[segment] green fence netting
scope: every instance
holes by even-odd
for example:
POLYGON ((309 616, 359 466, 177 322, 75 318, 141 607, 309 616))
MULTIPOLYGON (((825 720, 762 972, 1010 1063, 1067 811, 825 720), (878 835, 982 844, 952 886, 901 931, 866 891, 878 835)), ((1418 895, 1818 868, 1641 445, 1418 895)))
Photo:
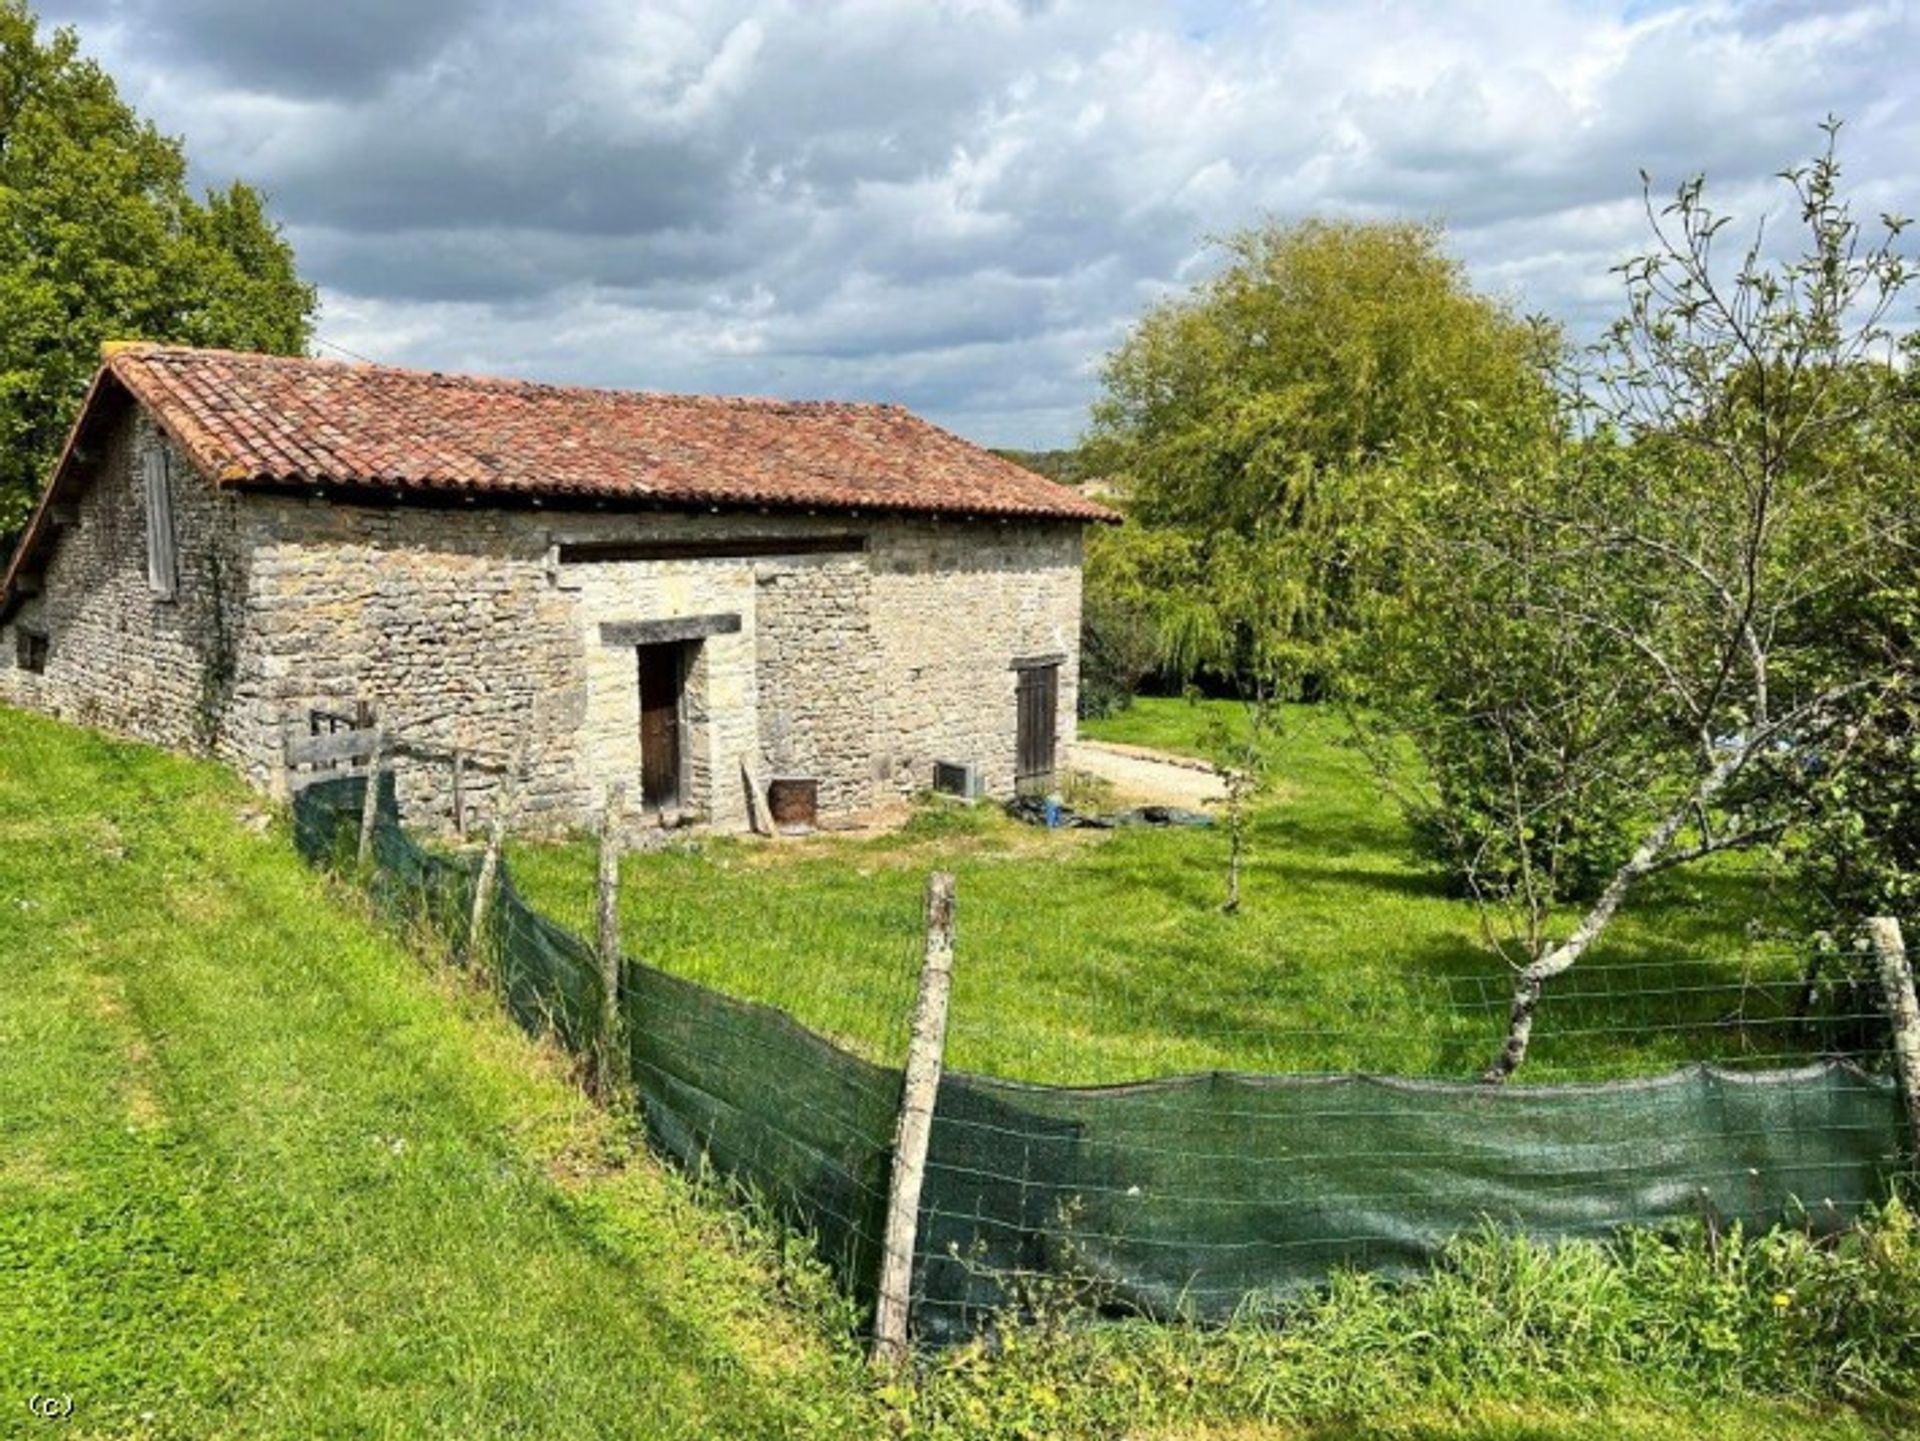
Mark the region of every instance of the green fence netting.
MULTIPOLYGON (((913 1300, 917 1331, 935 1343, 969 1334, 1014 1295, 1019 1276, 1066 1277, 1098 1303, 1157 1316, 1213 1320, 1322 1282, 1339 1265, 1409 1273, 1431 1264, 1449 1238, 1489 1222, 1546 1237, 1602 1235, 1620 1226, 1701 1218, 1760 1227, 1785 1220, 1831 1230, 1887 1196, 1900 1161, 1901 1103, 1891 1081, 1837 1061, 1785 1070, 1731 1071, 1701 1066, 1645 1081, 1505 1087, 1359 1076, 1203 1075, 1108 1088, 1055 1088, 950 1072, 939 1090, 923 1201, 913 1300)), ((633 1077, 654 1145, 690 1167, 713 1168, 816 1236, 822 1253, 856 1293, 870 1297, 877 1269, 900 1073, 850 1055, 782 1014, 627 959, 620 974, 633 1077)), ((525 905, 503 869, 486 954, 519 1023, 582 1048, 599 1032, 603 983, 590 946, 525 905)), ((389 784, 382 795, 369 886, 382 905, 404 920, 465 938, 478 865, 421 849, 400 830, 389 784)), ((357 779, 310 785, 295 801, 296 840, 309 859, 351 859, 364 789, 357 779)))
MULTIPOLYGON (((533 1032, 552 1032, 571 1049, 581 1049, 599 1033, 604 997, 598 962, 590 946, 533 909, 520 897, 503 865, 491 907, 485 961, 514 1019, 533 1032)), ((393 772, 383 773, 367 885, 380 908, 401 923, 424 926, 451 945, 465 944, 480 864, 472 855, 442 855, 418 846, 400 825, 393 772)), ((365 788, 359 777, 320 781, 300 790, 294 805, 295 845, 310 862, 354 863, 365 788)))
POLYGON ((1000 1300, 999 1278, 1025 1270, 1079 1277, 1098 1299, 1153 1315, 1224 1319, 1252 1298, 1277 1298, 1321 1282, 1336 1265, 1407 1273, 1430 1265, 1446 1240, 1489 1221, 1544 1237, 1604 1234, 1622 1225, 1704 1216, 1756 1226, 1803 1218, 1830 1229, 1886 1195, 1896 1157, 1899 1105, 1891 1086, 1843 1062, 1786 1071, 1737 1073, 1703 1066, 1651 1080, 1504 1088, 1359 1076, 1281 1077, 1221 1074, 1102 1089, 1065 1090, 953 1074, 940 1093, 929 1163, 919 1321, 929 1333, 965 1332, 1000 1300))
POLYGON ((636 1085, 653 1143, 686 1165, 708 1165, 747 1187, 784 1217, 814 1232, 821 1254, 858 1293, 868 1293, 877 1274, 902 1073, 849 1055, 770 1007, 735 1000, 706 987, 629 961, 623 971, 623 1005, 636 1085))

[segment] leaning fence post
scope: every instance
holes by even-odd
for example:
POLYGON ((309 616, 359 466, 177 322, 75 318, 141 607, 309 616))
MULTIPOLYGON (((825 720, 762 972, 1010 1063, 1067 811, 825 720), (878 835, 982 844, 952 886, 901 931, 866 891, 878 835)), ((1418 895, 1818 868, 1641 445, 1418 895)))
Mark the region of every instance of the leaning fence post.
POLYGON ((486 847, 477 879, 469 932, 467 954, 470 959, 478 955, 492 901, 504 842, 518 800, 518 783, 526 758, 526 744, 524 739, 519 754, 502 777, 497 794, 486 847))
POLYGON ((374 835, 377 819, 380 784, 380 770, 384 749, 384 731, 377 727, 373 732, 367 766, 367 776, 360 823, 357 856, 357 867, 364 871, 372 859, 374 835))
POLYGON ((1920 1170, 1920 1007, 1900 925, 1891 917, 1877 917, 1866 921, 1866 930, 1876 956, 1881 990, 1891 1026, 1892 1046, 1900 1088, 1906 1108, 1915 1167, 1920 1170))
POLYGON ((617 1084, 622 1027, 620 985, 620 949, 618 908, 621 850, 621 819, 626 788, 617 782, 607 788, 600 839, 597 885, 597 945, 602 977, 604 1005, 599 1046, 600 1091, 603 1097, 612 1095, 617 1084))
POLYGON ((467 838, 467 826, 465 785, 466 753, 463 746, 456 745, 451 756, 452 776, 451 780, 454 829, 458 841, 464 843, 467 838))
POLYGON ((895 1366, 906 1360, 913 1263, 919 1210, 934 1111, 941 1075, 954 954, 955 877, 937 871, 930 876, 927 887, 925 956, 914 1014, 895 1141, 871 1358, 875 1366, 895 1366))

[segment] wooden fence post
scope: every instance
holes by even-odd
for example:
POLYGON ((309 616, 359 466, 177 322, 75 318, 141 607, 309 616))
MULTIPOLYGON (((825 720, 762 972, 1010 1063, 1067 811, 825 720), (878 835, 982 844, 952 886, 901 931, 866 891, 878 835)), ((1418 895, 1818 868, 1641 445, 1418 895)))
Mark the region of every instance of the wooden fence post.
POLYGON ((619 1063, 623 1032, 620 987, 619 887, 622 845, 621 820, 624 807, 625 787, 617 782, 607 788, 600 838, 597 886, 597 945, 603 985, 604 1008, 599 1046, 599 1087, 603 1098, 612 1096, 617 1088, 621 1069, 619 1063))
POLYGON ((741 754, 740 767, 747 798, 749 826, 757 834, 766 835, 777 840, 781 838, 781 832, 770 811, 766 788, 760 779, 756 765, 749 755, 741 754))
POLYGON ((377 819, 380 784, 380 768, 385 748, 385 735, 382 729, 374 728, 367 764, 367 774, 360 825, 357 855, 357 867, 364 871, 372 860, 374 835, 377 819))
POLYGON ((457 840, 464 845, 467 839, 467 824, 465 786, 466 756, 465 748, 457 744, 452 753, 452 799, 454 827, 457 840))
POLYGON ((1920 1001, 1916 1000, 1915 985, 1899 923, 1891 917, 1880 917, 1867 920, 1866 930, 1877 959, 1880 985, 1891 1027, 1892 1045, 1901 1092, 1906 1110, 1912 1144, 1911 1157, 1915 1169, 1920 1171, 1920 1001))
POLYGON ((927 887, 925 956, 914 1014, 895 1141, 871 1358, 877 1367, 899 1366, 908 1356, 908 1325, 918 1217, 935 1104, 941 1075, 954 954, 955 886, 952 874, 937 871, 930 876, 927 887))
POLYGON ((478 955, 492 901, 504 843, 518 800, 519 781, 527 759, 527 740, 523 739, 519 752, 500 780, 486 847, 477 879, 469 933, 467 953, 470 959, 478 955))

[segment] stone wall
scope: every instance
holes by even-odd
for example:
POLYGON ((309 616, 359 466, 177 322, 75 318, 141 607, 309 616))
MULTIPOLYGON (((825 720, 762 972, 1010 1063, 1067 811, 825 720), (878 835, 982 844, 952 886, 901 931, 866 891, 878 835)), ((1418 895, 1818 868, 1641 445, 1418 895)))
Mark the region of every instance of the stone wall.
POLYGON ((77 522, 64 527, 45 557, 43 595, 27 600, 0 634, 0 698, 124 735, 241 760, 246 741, 231 722, 258 698, 261 679, 242 654, 248 580, 246 547, 238 535, 236 500, 216 493, 143 413, 130 406, 94 440, 87 482, 76 498, 77 522), (178 551, 177 587, 169 598, 155 593, 148 577, 144 457, 156 448, 168 455, 172 515, 178 551), (17 632, 24 627, 49 636, 47 670, 37 676, 17 668, 17 632))
MULTIPOLYGON (((141 446, 165 443, 143 419, 113 440, 75 528, 52 548, 46 594, 15 617, 53 632, 53 658, 45 678, 17 672, 12 634, 0 639, 0 695, 164 744, 209 746, 265 788, 281 783, 285 731, 312 712, 372 703, 386 727, 419 745, 506 761, 528 737, 531 761, 524 813, 533 826, 558 830, 594 824, 609 781, 626 783, 630 813, 640 808, 638 656, 632 646, 603 643, 601 625, 737 614, 738 629, 694 641, 685 701, 686 818, 734 829, 747 823, 741 757, 773 773, 817 776, 828 815, 929 787, 936 760, 978 765, 993 795, 1011 794, 1015 765, 1015 659, 1061 654, 1060 742, 1072 739, 1076 690, 1081 532, 1071 525, 668 512, 629 514, 351 505, 285 496, 218 496, 174 457, 181 582, 177 599, 163 602, 147 591, 137 455, 141 446), (595 541, 704 542, 844 539, 853 534, 864 547, 815 553, 563 563, 560 546, 595 541)), ((416 758, 401 761, 402 802, 410 823, 440 830, 452 824, 451 766, 416 758)), ((477 769, 467 779, 469 818, 483 819, 494 776, 477 769)))
POLYGON ((878 695, 883 685, 875 639, 869 557, 860 554, 812 556, 761 562, 757 565, 761 748, 770 774, 819 777, 821 810, 840 813, 869 807, 879 795, 874 772, 878 695))
POLYGON ((578 734, 574 768, 590 794, 602 794, 611 782, 627 784, 629 813, 640 810, 640 705, 637 650, 601 642, 601 624, 728 615, 740 616, 740 631, 690 642, 693 657, 686 676, 683 742, 687 791, 684 808, 687 817, 734 830, 747 825, 745 786, 740 774, 740 758, 758 756, 759 706, 756 673, 757 614, 754 563, 748 559, 723 559, 569 564, 556 570, 557 584, 575 597, 586 675, 586 722, 578 734))
MULTIPOLYGON (((418 744, 508 762, 532 728, 525 812, 539 822, 584 815, 588 800, 562 743, 585 723, 584 647, 574 622, 574 600, 549 583, 546 536, 522 514, 487 509, 454 514, 401 507, 379 508, 253 495, 244 501, 242 528, 253 555, 250 642, 272 687, 273 707, 283 722, 297 723, 310 709, 342 709, 366 700, 386 727, 418 744)), ((401 766, 402 813, 415 825, 444 826, 452 822, 451 766, 421 762, 401 766)), ((276 783, 282 756, 279 736, 270 729, 258 733, 248 771, 260 784, 276 783)), ((493 779, 480 771, 470 777, 469 805, 484 807, 493 779)))
MULTIPOLYGON (((760 540, 845 534, 845 526, 820 519, 745 515, 603 515, 491 509, 458 512, 252 497, 244 525, 255 555, 255 638, 286 715, 366 699, 393 730, 436 747, 507 759, 523 731, 534 728, 525 811, 532 823, 562 830, 593 824, 609 783, 624 782, 630 815, 640 807, 638 652, 602 642, 602 624, 738 615, 739 630, 694 641, 685 694, 686 819, 736 829, 748 823, 740 759, 764 765, 783 750, 798 765, 820 768, 824 794, 841 810, 870 802, 865 728, 858 713, 836 731, 801 737, 783 715, 815 712, 836 639, 865 631, 865 556, 558 562, 560 545, 604 541, 719 541, 744 535, 760 540), (774 695, 773 730, 763 729, 762 689, 774 695)), ((403 772, 402 806, 414 824, 451 824, 450 768, 417 766, 403 772)), ((470 809, 486 807, 491 778, 475 774, 466 794, 470 809)), ((278 755, 268 746, 259 753, 259 779, 268 779, 278 755)))
POLYGON ((929 788, 935 761, 977 764, 990 794, 1006 799, 1015 789, 1017 719, 1014 660, 1061 655, 1056 744, 1062 749, 1074 739, 1079 669, 1082 538, 1079 526, 927 521, 876 526, 871 558, 879 706, 877 773, 903 793, 929 788))

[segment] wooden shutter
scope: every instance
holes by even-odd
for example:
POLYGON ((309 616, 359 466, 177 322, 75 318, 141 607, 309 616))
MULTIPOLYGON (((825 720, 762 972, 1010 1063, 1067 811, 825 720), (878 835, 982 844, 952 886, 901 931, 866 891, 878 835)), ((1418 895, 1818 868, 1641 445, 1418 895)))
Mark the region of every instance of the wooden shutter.
POLYGON ((146 452, 143 458, 148 571, 150 587, 155 595, 165 599, 173 599, 177 589, 178 562, 167 458, 164 448, 157 446, 146 452))
POLYGON ((1043 789, 1053 783, 1057 726, 1058 664, 1021 665, 1017 671, 1017 749, 1016 782, 1022 790, 1043 789))

